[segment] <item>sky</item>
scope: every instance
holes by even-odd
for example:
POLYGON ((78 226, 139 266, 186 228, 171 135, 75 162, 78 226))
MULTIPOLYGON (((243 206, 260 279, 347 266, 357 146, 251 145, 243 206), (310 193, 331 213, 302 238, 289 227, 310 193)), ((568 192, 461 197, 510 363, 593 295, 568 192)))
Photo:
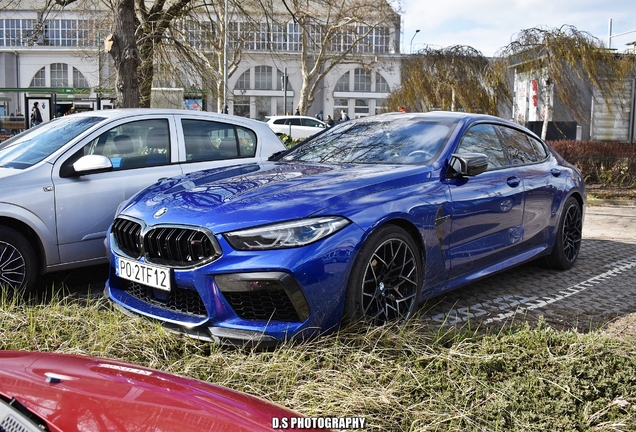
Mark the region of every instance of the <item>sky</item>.
POLYGON ((537 27, 557 28, 565 24, 576 26, 577 30, 587 31, 599 39, 607 46, 609 22, 612 19, 612 36, 635 30, 627 35, 611 37, 612 48, 617 48, 619 52, 624 52, 627 48, 625 44, 636 41, 636 0, 437 0, 402 0, 402 37, 401 52, 408 54, 429 45, 435 48, 441 48, 457 45, 468 45, 480 51, 485 56, 491 56, 514 39, 514 35, 523 29, 537 27))

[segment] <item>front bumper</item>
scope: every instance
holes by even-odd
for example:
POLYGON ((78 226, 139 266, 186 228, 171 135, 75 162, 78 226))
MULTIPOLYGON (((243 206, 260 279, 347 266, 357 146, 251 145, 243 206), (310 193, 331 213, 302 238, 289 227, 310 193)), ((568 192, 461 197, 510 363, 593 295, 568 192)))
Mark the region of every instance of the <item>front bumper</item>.
POLYGON ((199 339, 221 342, 261 345, 297 338, 306 338, 337 330, 341 321, 348 276, 364 231, 353 223, 333 235, 313 244, 297 248, 263 251, 237 251, 231 248, 220 234, 216 236, 223 252, 219 259, 196 268, 171 268, 172 289, 169 294, 119 278, 115 273, 116 252, 109 248, 111 265, 105 293, 118 308, 130 314, 141 315, 160 322, 166 327, 199 339))

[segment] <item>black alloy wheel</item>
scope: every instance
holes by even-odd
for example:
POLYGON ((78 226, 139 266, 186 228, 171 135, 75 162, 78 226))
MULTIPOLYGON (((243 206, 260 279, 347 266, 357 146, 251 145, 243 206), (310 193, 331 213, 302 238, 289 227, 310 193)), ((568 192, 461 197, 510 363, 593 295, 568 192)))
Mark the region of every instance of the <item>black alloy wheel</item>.
POLYGON ((372 234, 362 248, 354 264, 345 302, 345 319, 352 321, 362 320, 373 325, 382 325, 388 322, 398 320, 404 321, 413 315, 418 308, 423 275, 422 262, 418 248, 405 230, 396 226, 386 225, 372 234))
POLYGON ((582 222, 583 222, 581 205, 574 197, 570 197, 565 203, 559 225, 556 239, 551 253, 545 259, 546 264, 552 268, 565 270, 572 268, 579 254, 581 245, 582 235, 582 222))

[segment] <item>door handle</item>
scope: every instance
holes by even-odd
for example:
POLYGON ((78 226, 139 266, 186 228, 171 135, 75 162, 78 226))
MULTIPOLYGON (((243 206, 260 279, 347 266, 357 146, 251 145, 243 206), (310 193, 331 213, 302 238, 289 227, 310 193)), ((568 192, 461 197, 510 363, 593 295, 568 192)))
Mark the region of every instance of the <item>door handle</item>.
POLYGON ((510 176, 507 180, 507 184, 511 187, 515 187, 519 186, 521 179, 515 176, 511 177, 510 176))

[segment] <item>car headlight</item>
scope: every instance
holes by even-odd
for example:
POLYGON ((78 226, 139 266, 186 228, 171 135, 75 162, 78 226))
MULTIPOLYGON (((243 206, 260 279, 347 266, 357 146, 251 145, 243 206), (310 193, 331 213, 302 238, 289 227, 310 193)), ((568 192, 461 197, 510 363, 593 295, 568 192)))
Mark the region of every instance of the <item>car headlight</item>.
POLYGON ((238 250, 261 250, 291 248, 307 245, 324 238, 336 232, 350 223, 348 219, 336 216, 325 216, 291 221, 242 230, 226 233, 224 237, 232 247, 238 250))

